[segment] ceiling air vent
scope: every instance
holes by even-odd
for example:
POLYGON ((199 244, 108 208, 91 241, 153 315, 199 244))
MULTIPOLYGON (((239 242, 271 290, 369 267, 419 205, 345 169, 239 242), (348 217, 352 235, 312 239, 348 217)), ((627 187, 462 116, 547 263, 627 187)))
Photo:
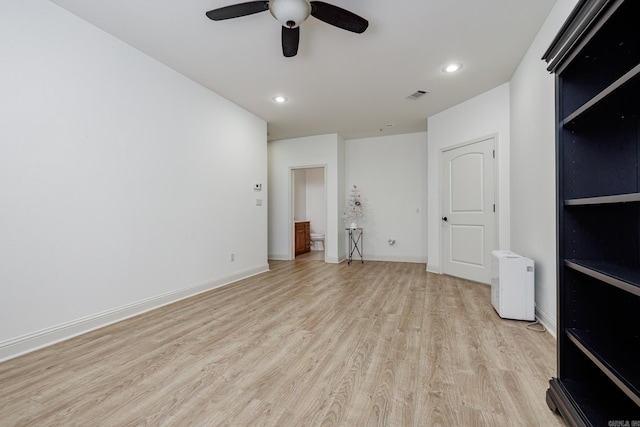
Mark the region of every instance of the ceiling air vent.
POLYGON ((407 97, 407 99, 413 100, 417 100, 418 99, 429 92, 423 90, 419 90, 415 92, 407 97))

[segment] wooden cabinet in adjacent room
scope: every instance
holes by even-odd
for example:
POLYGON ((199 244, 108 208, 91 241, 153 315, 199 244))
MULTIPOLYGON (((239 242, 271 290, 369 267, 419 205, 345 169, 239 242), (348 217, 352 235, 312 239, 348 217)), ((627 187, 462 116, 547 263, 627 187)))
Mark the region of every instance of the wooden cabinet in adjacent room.
POLYGON ((295 254, 296 256, 310 251, 311 242, 310 239, 310 221, 306 221, 302 222, 295 222, 295 254))

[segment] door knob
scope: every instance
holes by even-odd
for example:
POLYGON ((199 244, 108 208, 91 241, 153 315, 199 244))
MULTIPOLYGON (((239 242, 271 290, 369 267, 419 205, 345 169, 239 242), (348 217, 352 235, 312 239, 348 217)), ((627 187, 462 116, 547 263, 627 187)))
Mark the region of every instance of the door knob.
POLYGON ((442 220, 445 222, 449 221, 447 220, 449 219, 445 216, 441 218, 443 219, 442 220))

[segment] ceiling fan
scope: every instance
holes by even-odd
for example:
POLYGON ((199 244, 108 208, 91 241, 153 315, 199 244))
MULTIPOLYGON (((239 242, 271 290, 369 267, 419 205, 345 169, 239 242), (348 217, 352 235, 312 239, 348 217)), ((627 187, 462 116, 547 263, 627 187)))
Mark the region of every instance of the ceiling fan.
POLYGON ((269 10, 273 17, 282 24, 282 49, 285 57, 292 57, 297 54, 300 34, 300 26, 310 15, 324 22, 342 29, 362 34, 368 27, 368 20, 337 6, 320 1, 300 0, 271 0, 269 1, 253 1, 231 5, 212 10, 206 13, 208 18, 217 21, 240 17, 263 12, 269 10))

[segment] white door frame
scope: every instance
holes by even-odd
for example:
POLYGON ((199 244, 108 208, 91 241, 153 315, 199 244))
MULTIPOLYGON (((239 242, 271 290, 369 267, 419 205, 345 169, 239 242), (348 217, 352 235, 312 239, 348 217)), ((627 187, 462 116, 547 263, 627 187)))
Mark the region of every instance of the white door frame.
POLYGON ((289 236, 289 249, 288 260, 295 260, 295 235, 294 230, 295 220, 294 215, 295 211, 294 200, 294 194, 295 190, 294 185, 294 171, 299 170, 323 168, 324 192, 324 196, 325 223, 324 262, 327 262, 327 244, 330 240, 327 228, 328 211, 327 196, 327 164, 321 164, 319 165, 294 166, 289 167, 289 198, 288 202, 289 206, 288 230, 289 236))
POLYGON ((500 227, 499 208, 499 177, 498 173, 499 167, 498 163, 499 157, 499 137, 498 132, 461 143, 445 147, 439 150, 439 206, 439 213, 438 220, 439 226, 438 230, 439 234, 439 247, 440 259, 439 274, 444 274, 444 241, 441 223, 441 219, 444 215, 444 184, 442 179, 444 155, 444 152, 456 149, 490 139, 494 140, 493 148, 494 154, 493 171, 494 183, 493 187, 495 208, 494 223, 494 245, 496 249, 499 247, 499 231, 500 227))

